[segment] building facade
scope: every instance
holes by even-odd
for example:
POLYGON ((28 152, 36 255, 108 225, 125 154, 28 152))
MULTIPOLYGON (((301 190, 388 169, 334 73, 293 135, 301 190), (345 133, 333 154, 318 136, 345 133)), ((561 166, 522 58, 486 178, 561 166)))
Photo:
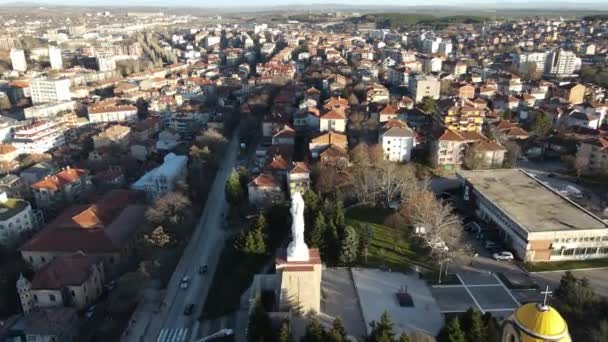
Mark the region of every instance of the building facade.
POLYGON ((34 78, 31 83, 30 88, 31 96, 33 104, 52 103, 66 101, 71 101, 70 80, 66 78, 58 79, 50 79, 42 77, 40 78, 34 78))

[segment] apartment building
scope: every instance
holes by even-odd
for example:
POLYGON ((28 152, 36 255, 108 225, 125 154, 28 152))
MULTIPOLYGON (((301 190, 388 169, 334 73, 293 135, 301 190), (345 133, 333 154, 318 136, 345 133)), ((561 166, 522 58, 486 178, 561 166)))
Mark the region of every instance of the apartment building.
POLYGON ((137 120, 137 113, 138 111, 136 106, 128 104, 122 104, 116 99, 109 99, 88 107, 88 115, 90 123, 107 122, 133 122, 137 120))
POLYGON ((548 54, 547 58, 547 62, 545 66, 545 73, 549 75, 560 77, 561 76, 566 76, 574 74, 578 63, 580 63, 580 59, 576 57, 575 53, 571 51, 559 50, 555 50, 548 54))
POLYGON ((115 145, 126 147, 129 141, 131 132, 131 128, 127 126, 117 125, 112 125, 97 135, 93 136, 93 140, 94 148, 97 149, 108 146, 115 145))
POLYGON ((55 70, 59 70, 63 69, 63 66, 62 53, 61 49, 55 46, 49 46, 48 49, 48 54, 51 67, 51 69, 55 70))
POLYGON ((23 154, 44 153, 54 148, 61 146, 65 144, 65 139, 61 124, 54 121, 40 120, 27 125, 22 126, 16 129, 14 132, 11 144, 16 148, 19 154, 23 154))
POLYGON ((12 68, 14 71, 23 72, 27 71, 27 62, 25 56, 24 50, 22 49, 13 48, 10 52, 10 56, 12 68))
POLYGON ((412 96, 416 103, 420 102, 424 96, 428 96, 434 99, 440 99, 440 81, 436 77, 429 75, 417 75, 409 78, 409 90, 412 96))
POLYGON ((416 136, 413 130, 403 121, 395 119, 391 119, 382 126, 379 136, 379 143, 382 147, 385 159, 390 161, 399 162, 409 161, 411 158, 411 154, 412 150, 416 144, 416 136))
POLYGON ((431 163, 434 168, 442 168, 448 170, 454 170, 459 169, 462 164, 464 155, 464 150, 466 146, 466 141, 460 134, 449 129, 445 129, 438 137, 431 142, 431 163))
POLYGON ((37 208, 53 212, 56 211, 77 200, 91 187, 91 180, 88 170, 68 167, 51 176, 47 176, 41 180, 31 185, 30 188, 37 208))
POLYGON ((66 101, 71 101, 70 80, 66 78, 53 79, 49 79, 45 77, 33 78, 30 86, 31 98, 34 105, 45 103, 52 103, 66 101))
POLYGON ((575 167, 578 168, 581 173, 586 174, 591 174, 602 175, 608 173, 608 138, 599 136, 582 142, 579 145, 576 155, 575 167))

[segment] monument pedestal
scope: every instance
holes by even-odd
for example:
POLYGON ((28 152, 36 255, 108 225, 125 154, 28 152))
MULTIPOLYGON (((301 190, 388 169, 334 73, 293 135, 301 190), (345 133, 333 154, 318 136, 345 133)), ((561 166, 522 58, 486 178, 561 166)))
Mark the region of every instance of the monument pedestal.
POLYGON ((288 258, 286 250, 281 250, 276 259, 276 271, 280 285, 279 300, 280 310, 283 311, 291 310, 296 313, 306 314, 312 311, 316 313, 320 312, 321 290, 322 264, 318 249, 308 249, 308 258, 300 256, 295 261, 292 257, 288 258))

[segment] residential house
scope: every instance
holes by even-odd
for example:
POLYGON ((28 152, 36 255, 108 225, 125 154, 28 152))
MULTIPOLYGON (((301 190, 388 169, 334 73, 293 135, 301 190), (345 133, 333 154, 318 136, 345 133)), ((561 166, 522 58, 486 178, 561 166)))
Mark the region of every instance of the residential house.
POLYGON ((570 84, 563 85, 556 89, 559 96, 565 99, 568 103, 573 104, 579 104, 584 102, 586 88, 584 85, 576 83, 568 83, 570 84))
POLYGON ((608 174, 608 138, 601 136, 585 140, 580 142, 576 155, 575 167, 583 174, 588 174, 603 175, 608 174))
POLYGON ((133 259, 135 252, 137 231, 143 222, 146 206, 140 203, 145 195, 140 192, 118 189, 107 192, 100 200, 92 204, 82 204, 70 206, 32 238, 20 247, 22 259, 31 265, 34 271, 38 271, 55 258, 81 252, 87 255, 97 257, 103 261, 105 274, 111 276, 123 267, 125 263, 133 259))
POLYGON ((311 154, 312 159, 315 160, 319 158, 320 154, 331 146, 336 146, 341 149, 347 151, 348 149, 348 140, 346 135, 334 132, 330 132, 326 133, 323 133, 312 139, 309 144, 309 150, 311 154))
POLYGON ((398 107, 394 105, 388 104, 380 111, 379 116, 379 122, 382 123, 386 122, 393 119, 398 119, 399 115, 401 112, 398 107))
POLYGON ((307 189, 310 187, 310 171, 307 163, 303 162, 294 162, 292 166, 287 175, 287 183, 288 189, 290 196, 297 192, 303 193, 307 189))
POLYGON ((281 184, 278 178, 271 174, 267 173, 262 173, 254 178, 248 185, 249 202, 253 205, 261 207, 271 203, 275 203, 283 200, 284 197, 281 184))
POLYGON ((435 120, 438 122, 439 126, 444 126, 449 129, 456 132, 474 131, 481 132, 483 128, 484 121, 489 110, 484 102, 479 102, 471 101, 465 98, 453 98, 439 101, 438 106, 439 111, 435 115, 435 120))
POLYGON ((60 256, 52 260, 36 272, 30 283, 22 274, 17 281, 17 287, 23 312, 27 314, 38 308, 65 307, 73 307, 80 311, 95 302, 103 292, 103 287, 105 280, 105 276, 102 262, 98 258, 80 253, 70 255, 60 256))
POLYGON ((332 131, 341 132, 345 132, 346 128, 346 109, 342 106, 335 105, 335 107, 330 109, 326 109, 324 113, 320 118, 320 131, 323 132, 332 131))
POLYGON ((97 135, 93 136, 93 140, 94 148, 97 149, 104 147, 115 146, 119 146, 124 148, 128 143, 130 138, 131 128, 127 126, 117 125, 112 125, 97 135))
POLYGON ((131 134, 134 140, 139 141, 144 141, 151 138, 160 131, 161 127, 161 122, 160 117, 154 116, 150 116, 145 119, 136 123, 132 128, 131 134))
POLYGON ((53 174, 57 171, 57 167, 53 163, 45 161, 37 163, 30 167, 22 171, 19 176, 23 181, 25 187, 29 190, 30 186, 44 178, 53 174))
POLYGON ((16 149, 13 145, 7 144, 0 144, 0 162, 2 163, 11 162, 15 161, 18 154, 17 147, 16 149))
POLYGON ((487 168, 493 168, 502 167, 503 165, 505 154, 508 151, 501 145, 497 141, 486 140, 482 140, 472 144, 469 148, 471 149, 472 157, 479 161, 479 165, 476 165, 476 167, 487 168))
POLYGON ((80 320, 79 321, 77 310, 73 308, 61 307, 63 308, 56 308, 42 309, 20 316, 13 321, 7 332, 19 340, 12 340, 12 341, 45 342, 78 342, 76 336, 78 332, 80 320))
POLYGON ((382 127, 379 134, 379 143, 382 147, 385 160, 397 162, 405 162, 410 160, 412 150, 416 144, 416 135, 413 130, 409 128, 405 122, 397 119, 393 119, 386 122, 382 127))
POLYGON ((16 148, 18 154, 39 154, 44 153, 54 148, 62 146, 65 144, 65 136, 61 125, 55 121, 45 120, 39 120, 27 125, 22 126, 16 129, 13 135, 11 145, 16 148))
POLYGON ((320 129, 320 113, 319 109, 310 107, 297 111, 293 116, 293 123, 294 127, 297 131, 301 131, 318 132, 320 129))
POLYGON ((295 142, 296 131, 288 125, 284 125, 283 128, 273 135, 272 140, 272 144, 275 145, 293 145, 295 142))
POLYGON ((366 97, 368 103, 380 103, 384 104, 389 102, 390 96, 389 92, 387 88, 377 83, 373 83, 373 84, 366 86, 366 97))
POLYGON ((83 194, 90 189, 92 183, 90 178, 89 171, 84 169, 66 167, 54 175, 48 176, 37 182, 32 184, 30 188, 37 208, 52 212, 54 212, 80 199, 83 194))
POLYGON ((568 115, 565 121, 566 126, 571 127, 576 126, 594 129, 598 129, 600 124, 600 116, 596 114, 590 114, 582 112, 576 110, 572 110, 568 115))
POLYGON ((459 169, 463 161, 464 151, 466 144, 465 139, 458 133, 448 129, 446 129, 438 135, 431 143, 431 163, 434 168, 442 168, 448 170, 455 170, 459 169))
POLYGON ((136 106, 129 104, 125 104, 115 97, 111 99, 106 99, 88 107, 88 115, 90 123, 105 122, 122 122, 126 121, 133 122, 137 121, 137 114, 138 110, 136 106))
POLYGON ((178 182, 184 180, 186 176, 188 157, 181 155, 176 155, 173 153, 169 153, 164 157, 162 165, 148 172, 131 185, 131 189, 145 192, 149 199, 155 199, 167 193, 175 190, 178 182))

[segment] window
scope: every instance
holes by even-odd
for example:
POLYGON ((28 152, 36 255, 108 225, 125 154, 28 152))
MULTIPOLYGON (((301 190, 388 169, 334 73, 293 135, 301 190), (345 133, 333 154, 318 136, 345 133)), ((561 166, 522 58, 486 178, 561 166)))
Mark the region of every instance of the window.
POLYGON ((574 255, 574 249, 564 249, 562 255, 565 256, 570 256, 574 255))
POLYGON ((42 263, 43 261, 43 263, 47 261, 46 260, 45 257, 41 256, 40 258, 42 263))
POLYGON ((56 299, 55 295, 51 294, 49 296, 50 301, 55 302, 56 300, 56 299))
POLYGON ((601 254, 608 254, 608 247, 600 247, 598 253, 601 254))
POLYGON ((76 295, 74 290, 69 291, 71 292, 72 297, 75 297, 76 295))

